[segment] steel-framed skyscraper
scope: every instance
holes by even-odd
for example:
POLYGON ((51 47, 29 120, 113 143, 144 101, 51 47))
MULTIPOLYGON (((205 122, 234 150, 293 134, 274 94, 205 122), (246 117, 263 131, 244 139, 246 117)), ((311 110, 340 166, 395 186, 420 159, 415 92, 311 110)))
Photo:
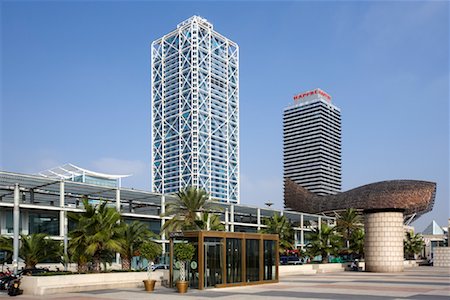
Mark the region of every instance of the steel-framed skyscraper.
POLYGON ((239 56, 238 45, 213 30, 213 25, 203 18, 194 16, 178 25, 176 29, 151 44, 152 77, 152 191, 160 193, 172 193, 188 186, 203 187, 213 199, 225 202, 239 203, 239 56))
POLYGON ((284 109, 283 123, 284 147, 283 151, 284 155, 284 177, 289 178, 306 189, 319 195, 335 194, 341 190, 341 117, 340 109, 331 103, 331 96, 325 92, 319 89, 314 89, 294 96, 294 103, 284 109))

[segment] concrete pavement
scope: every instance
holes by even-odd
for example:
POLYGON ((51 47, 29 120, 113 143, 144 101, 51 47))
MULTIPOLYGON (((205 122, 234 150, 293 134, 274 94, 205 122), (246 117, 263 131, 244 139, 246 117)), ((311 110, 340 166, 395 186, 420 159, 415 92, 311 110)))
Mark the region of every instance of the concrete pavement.
MULTIPOLYGON (((136 288, 92 291, 88 292, 59 294, 44 296, 17 296, 22 300, 35 300, 40 299, 51 300, 55 299, 72 300, 83 300, 130 299, 134 300, 145 299, 167 300, 172 299, 202 299, 233 300, 242 299, 257 300, 268 299, 272 300, 285 299, 372 299, 380 300, 389 299, 427 299, 446 300, 450 299, 450 270, 446 268, 432 267, 419 267, 407 269, 402 273, 381 273, 347 272, 306 275, 292 275, 282 277, 279 283, 254 286, 202 290, 190 289, 187 294, 181 295, 170 289, 159 287, 152 293, 147 293, 141 289, 136 288)), ((1 293, 0 297, 9 298, 5 293, 1 293)))

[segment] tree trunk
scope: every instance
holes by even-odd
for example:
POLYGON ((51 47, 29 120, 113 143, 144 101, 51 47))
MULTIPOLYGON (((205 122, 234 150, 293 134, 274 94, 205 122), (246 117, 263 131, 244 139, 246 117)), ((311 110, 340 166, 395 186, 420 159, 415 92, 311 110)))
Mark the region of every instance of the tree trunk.
POLYGON ((346 243, 347 249, 350 249, 350 241, 349 241, 351 234, 349 229, 347 229, 347 236, 346 243))
POLYGON ((131 261, 130 257, 127 256, 127 257, 122 256, 121 258, 122 270, 130 270, 131 268, 131 261))
POLYGON ((100 254, 98 254, 96 253, 93 258, 94 267, 94 271, 95 273, 99 273, 101 270, 101 261, 100 254))
POLYGON ((81 273, 86 273, 88 272, 88 268, 87 263, 83 262, 78 262, 77 269, 78 272, 81 273))
POLYGON ((185 261, 180 261, 180 279, 181 281, 185 281, 186 280, 185 271, 185 261))

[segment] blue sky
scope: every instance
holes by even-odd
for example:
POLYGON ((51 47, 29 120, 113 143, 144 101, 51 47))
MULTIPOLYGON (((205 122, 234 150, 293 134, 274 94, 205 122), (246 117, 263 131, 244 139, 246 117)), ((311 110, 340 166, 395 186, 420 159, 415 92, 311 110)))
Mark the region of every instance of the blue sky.
POLYGON ((124 180, 124 186, 150 190, 150 42, 176 28, 177 24, 195 14, 206 17, 218 31, 240 45, 240 92, 241 200, 243 204, 258 205, 271 200, 277 208, 282 208, 282 112, 296 93, 319 87, 331 94, 334 102, 342 110, 343 130, 343 189, 347 190, 363 184, 390 179, 417 179, 437 182, 438 188, 434 210, 414 223, 420 231, 434 218, 443 226, 449 216, 449 5, 447 1, 424 2, 267 2, 187 2, 106 1, 86 2, 1 1, 1 169, 16 172, 33 173, 68 162, 93 170, 114 173, 134 173, 131 178, 124 180))

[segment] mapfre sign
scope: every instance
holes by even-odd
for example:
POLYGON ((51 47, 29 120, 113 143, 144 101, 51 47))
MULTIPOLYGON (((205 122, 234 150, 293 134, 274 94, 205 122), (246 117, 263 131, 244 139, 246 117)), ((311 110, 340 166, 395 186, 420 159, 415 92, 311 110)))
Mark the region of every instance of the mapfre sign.
POLYGON ((294 96, 294 100, 298 100, 306 97, 319 94, 320 95, 324 97, 328 100, 331 101, 331 96, 328 94, 322 91, 322 90, 317 89, 315 90, 314 90, 302 93, 294 96))

